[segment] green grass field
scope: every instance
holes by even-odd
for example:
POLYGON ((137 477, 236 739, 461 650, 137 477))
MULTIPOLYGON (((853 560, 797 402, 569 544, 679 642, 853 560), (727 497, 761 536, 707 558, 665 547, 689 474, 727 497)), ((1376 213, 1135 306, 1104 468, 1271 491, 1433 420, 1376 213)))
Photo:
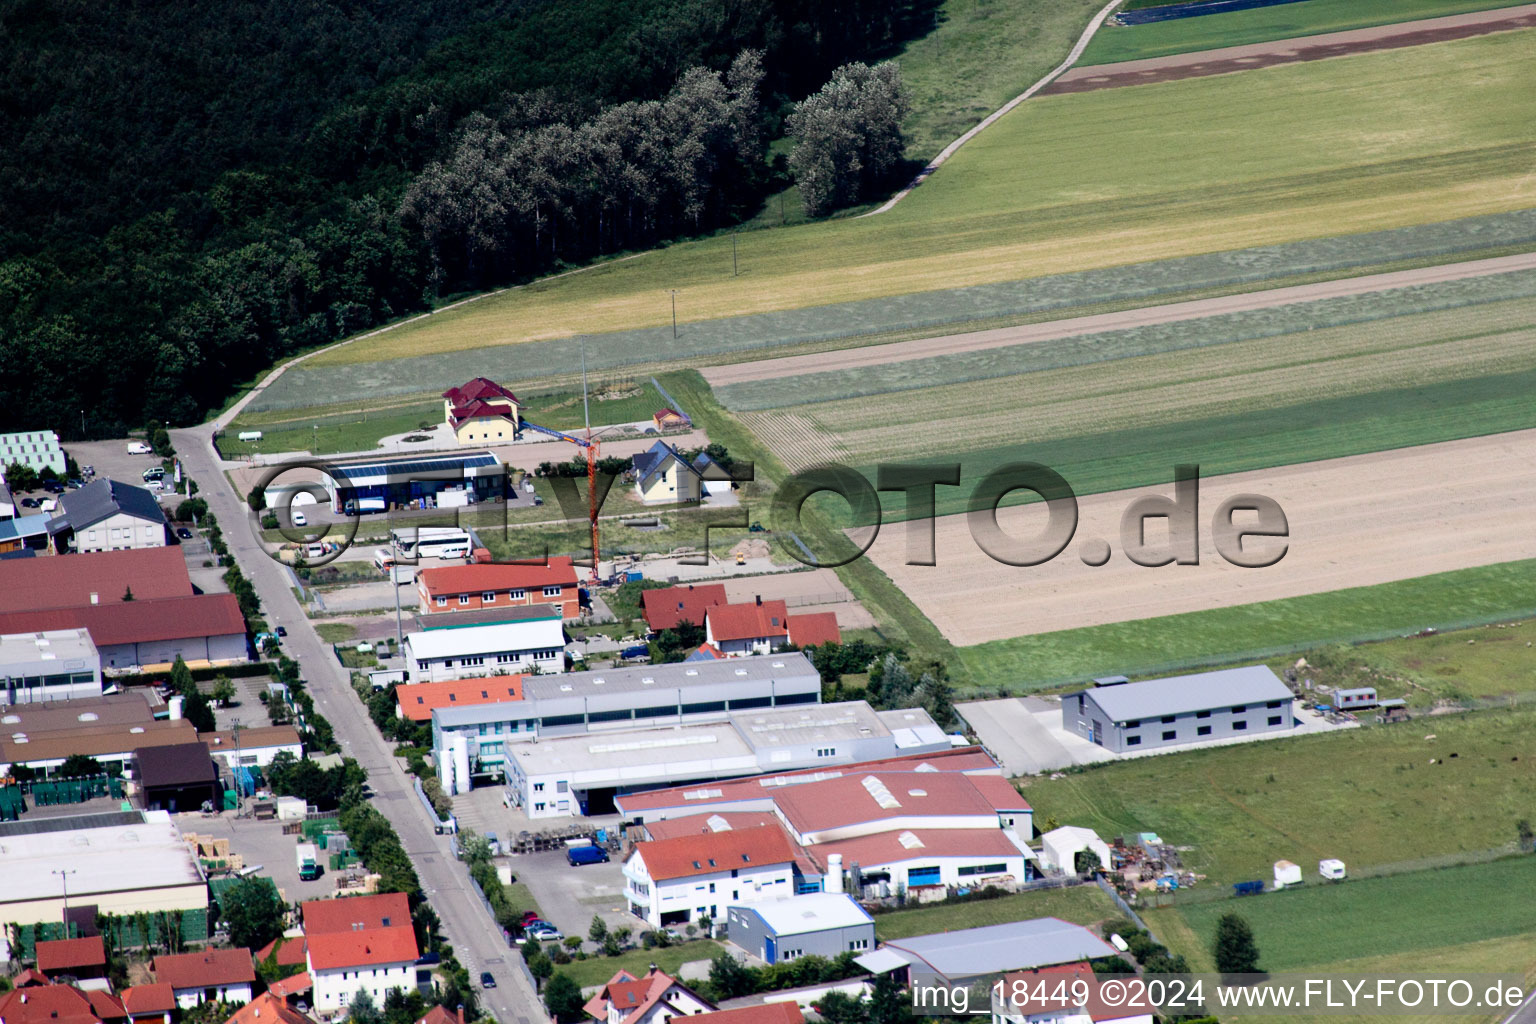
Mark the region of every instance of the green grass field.
POLYGON ((877 937, 882 941, 1044 917, 1057 917, 1070 922, 1087 925, 1121 916, 1108 896, 1095 885, 1017 893, 995 899, 945 906, 919 907, 875 915, 877 937))
POLYGON ((1379 639, 1413 633, 1427 627, 1443 629, 1536 616, 1536 594, 1530 582, 1536 561, 1520 561, 1282 600, 1007 639, 954 649, 959 678, 992 690, 1003 680, 1015 692, 1109 674, 1151 675, 1183 668, 1271 658, 1325 644, 1379 639))
POLYGON ((1536 109, 1536 92, 1521 87, 1528 32, 1507 34, 1208 79, 1033 100, 980 136, 893 213, 752 233, 740 237, 742 274, 731 277, 731 240, 721 235, 504 293, 317 356, 306 369, 669 323, 668 289, 679 289, 678 314, 684 322, 968 285, 1519 209, 1536 204, 1528 126, 1536 109))
POLYGON ((556 971, 567 975, 581 987, 604 984, 620 970, 627 970, 636 977, 642 977, 653 963, 675 977, 682 963, 698 960, 710 960, 724 952, 726 947, 712 940, 698 940, 662 949, 636 949, 627 951, 616 957, 595 956, 556 967, 556 971))
POLYGON ((1037 818, 1093 828, 1105 837, 1150 830, 1181 849, 1186 867, 1209 876, 1202 885, 1220 890, 1237 881, 1271 878, 1273 862, 1284 858, 1299 863, 1314 880, 1319 859, 1342 858, 1352 872, 1504 847, 1515 842, 1517 820, 1536 817, 1536 749, 1532 740, 1536 710, 1492 710, 1399 724, 1199 750, 1119 762, 1073 772, 1060 779, 1029 778, 1023 791, 1037 818))
MULTIPOLYGON (((1105 26, 1090 43, 1078 64, 1092 65, 1264 42, 1511 6, 1510 0, 1306 0, 1298 3, 1134 26, 1105 26)), ((1136 1, 1126 7, 1156 6, 1169 0, 1136 1)))
MULTIPOLYGON (((1536 932, 1527 901, 1510 896, 1529 891, 1536 882, 1536 857, 1526 856, 1479 864, 1325 885, 1314 872, 1303 888, 1239 900, 1194 904, 1178 908, 1203 952, 1209 949, 1218 918, 1225 912, 1239 912, 1254 929, 1262 967, 1273 972, 1322 967, 1334 968, 1367 952, 1375 956, 1389 956, 1536 932)), ((1517 965, 1506 963, 1485 970, 1509 969, 1517 965)), ((1522 974, 1530 965, 1526 962, 1517 966, 1522 974)))

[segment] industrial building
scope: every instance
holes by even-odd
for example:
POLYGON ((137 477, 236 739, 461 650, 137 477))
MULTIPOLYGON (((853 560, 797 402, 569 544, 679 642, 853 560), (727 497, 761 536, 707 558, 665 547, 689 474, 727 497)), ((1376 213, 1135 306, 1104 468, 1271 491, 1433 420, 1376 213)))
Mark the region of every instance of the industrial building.
POLYGON ((413 683, 434 682, 491 675, 531 672, 558 674, 565 670, 565 637, 560 615, 551 609, 547 614, 505 622, 448 629, 422 630, 405 635, 404 651, 408 676, 413 683))
POLYGON ((1105 680, 1090 689, 1062 695, 1063 729, 1119 754, 1213 740, 1237 738, 1287 731, 1293 728, 1292 692, 1266 665, 1258 665, 1131 683, 1105 680))
POLYGON ((507 492, 506 466, 489 450, 462 453, 411 456, 393 460, 379 459, 350 463, 331 463, 330 475, 325 481, 331 493, 334 512, 343 514, 348 503, 371 499, 384 501, 388 508, 410 508, 457 507, 482 502, 503 500, 507 492))
POLYGON ((39 558, 0 563, 0 613, 27 612, 39 609, 119 604, 130 589, 135 602, 194 595, 183 552, 174 546, 76 555, 68 558, 39 558))
POLYGON ((968 985, 974 981, 1011 971, 1024 970, 1117 955, 1113 947, 1082 926, 1049 917, 886 941, 877 951, 857 957, 856 962, 874 974, 899 973, 898 980, 908 984, 968 985))
POLYGON ((823 892, 730 907, 728 913, 730 941, 750 954, 772 964, 789 961, 805 955, 815 955, 833 959, 845 952, 863 953, 876 947, 874 920, 850 895, 838 892, 823 892))
POLYGON ((821 696, 820 674, 802 654, 794 653, 768 659, 744 659, 728 664, 670 664, 571 673, 555 677, 527 676, 516 696, 468 707, 442 706, 432 712, 434 754, 442 765, 449 747, 459 741, 476 774, 499 776, 505 743, 598 731, 723 719, 728 711, 818 703, 821 696))
MULTIPOLYGON (((758 773, 777 765, 786 769, 842 765, 872 757, 948 749, 948 740, 936 727, 897 737, 863 701, 809 707, 771 708, 727 713, 724 720, 618 732, 589 733, 507 744, 497 754, 501 763, 494 768, 482 761, 478 769, 504 775, 508 799, 532 818, 610 813, 617 792, 696 781, 703 783, 758 773)), ((457 786, 476 770, 467 757, 467 738, 458 738, 440 759, 444 787, 457 786)))
MULTIPOLYGON (((99 913, 129 916, 138 913, 180 912, 183 923, 183 940, 200 943, 207 935, 208 886, 192 847, 186 843, 167 812, 133 811, 32 819, 0 824, 0 843, 5 849, 5 885, 0 887, 0 920, 21 925, 48 924, 61 934, 66 897, 70 907, 94 905, 99 913)), ((0 929, 0 955, 8 949, 9 931, 0 929)))
POLYGON ((210 754, 227 768, 232 770, 238 766, 266 768, 279 753, 288 753, 297 759, 303 759, 302 739, 296 729, 289 725, 244 727, 234 731, 221 731, 199 734, 199 739, 206 743, 210 754))
POLYGON ((101 659, 87 631, 82 628, 34 633, 0 635, 0 704, 9 705, 92 697, 102 695, 101 659))
POLYGON ((38 472, 51 468, 61 480, 66 474, 67 460, 56 433, 48 430, 0 433, 0 466, 19 464, 27 466, 38 472))
POLYGON ((143 690, 129 693, 6 707, 0 715, 0 774, 8 773, 15 766, 25 766, 44 774, 62 765, 70 754, 79 754, 97 759, 109 773, 119 771, 131 762, 135 750, 150 746, 195 742, 198 734, 186 719, 158 719, 143 690))

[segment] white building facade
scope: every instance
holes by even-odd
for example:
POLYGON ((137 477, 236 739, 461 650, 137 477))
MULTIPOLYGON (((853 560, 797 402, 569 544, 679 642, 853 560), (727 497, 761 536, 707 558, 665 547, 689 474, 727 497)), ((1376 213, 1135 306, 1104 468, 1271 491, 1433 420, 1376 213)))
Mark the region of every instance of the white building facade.
POLYGON ((559 619, 551 618, 421 631, 408 634, 405 639, 406 666, 412 682, 433 682, 518 673, 559 674, 565 669, 564 632, 559 619))

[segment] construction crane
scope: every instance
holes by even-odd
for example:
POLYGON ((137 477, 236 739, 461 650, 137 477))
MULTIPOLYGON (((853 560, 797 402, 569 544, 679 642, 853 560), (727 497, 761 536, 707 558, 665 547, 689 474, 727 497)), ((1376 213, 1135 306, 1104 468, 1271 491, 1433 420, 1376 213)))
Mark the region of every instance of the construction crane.
POLYGON ((600 544, 598 506, 596 490, 596 470, 600 449, 599 442, 590 437, 584 438, 522 420, 520 427, 572 443, 586 450, 587 460, 587 474, 589 489, 589 510, 592 552, 591 581, 595 586, 599 581, 600 544))

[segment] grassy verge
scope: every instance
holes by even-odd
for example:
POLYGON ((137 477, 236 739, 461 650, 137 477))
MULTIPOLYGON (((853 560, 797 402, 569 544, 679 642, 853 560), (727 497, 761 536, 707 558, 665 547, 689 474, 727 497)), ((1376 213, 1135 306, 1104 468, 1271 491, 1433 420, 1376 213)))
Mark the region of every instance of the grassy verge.
MULTIPOLYGON (((1132 26, 1105 26, 1090 43, 1078 64, 1092 65, 1278 40, 1511 6, 1511 0, 1308 0, 1276 6, 1132 26)), ((1151 2, 1127 6, 1156 6, 1151 2)))
POLYGON ((1151 830, 1181 849, 1187 867, 1210 876, 1203 886, 1220 890, 1237 881, 1270 878, 1273 861, 1289 858, 1315 879, 1319 859, 1340 857, 1352 872, 1500 848, 1516 840, 1516 821, 1532 816, 1531 792, 1536 780, 1536 760, 1528 756, 1536 710, 1493 711, 1446 716, 1395 726, 1374 727, 1135 759, 1072 772, 1059 779, 1031 778, 1023 790, 1041 822, 1048 818, 1092 828, 1107 837, 1151 830))
POLYGON ((1094 884, 1061 889, 1042 890, 1013 894, 995 899, 971 901, 950 906, 920 907, 875 915, 877 937, 883 941, 927 934, 1054 916, 1070 922, 1087 925, 1119 916, 1110 898, 1094 884))
POLYGON ((627 970, 636 977, 642 977, 653 963, 675 977, 682 964, 691 961, 712 960, 726 950, 724 946, 712 940, 699 940, 665 948, 629 950, 617 957, 595 956, 585 960, 574 960, 568 964, 556 967, 556 971, 567 975, 581 987, 599 985, 607 981, 620 970, 627 970))
POLYGON ((327 622, 316 624, 315 629, 320 638, 329 644, 340 644, 353 640, 356 636, 357 630, 354 625, 346 623, 327 622))
POLYGON ((1009 639, 955 649, 965 678, 991 688, 1000 685, 1018 691, 1109 674, 1153 674, 1181 668, 1267 658, 1328 643, 1383 639, 1432 627, 1443 629, 1536 615, 1536 598, 1529 583, 1536 561, 1520 561, 1275 601, 1009 639))

